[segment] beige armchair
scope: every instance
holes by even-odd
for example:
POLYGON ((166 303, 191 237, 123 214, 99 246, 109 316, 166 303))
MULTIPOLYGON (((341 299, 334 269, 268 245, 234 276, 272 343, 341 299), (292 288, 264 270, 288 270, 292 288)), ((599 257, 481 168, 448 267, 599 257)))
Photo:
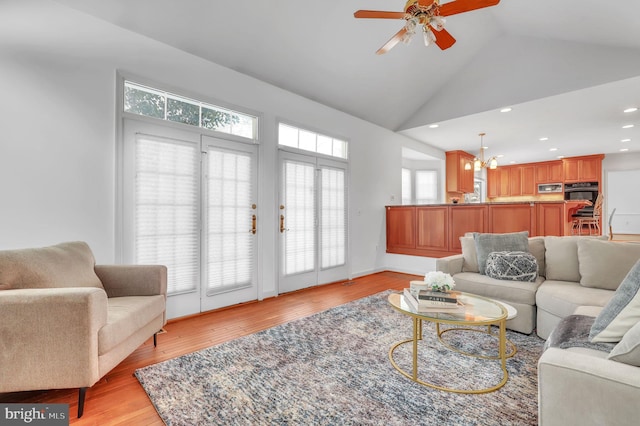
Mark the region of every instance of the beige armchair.
POLYGON ((87 244, 80 242, 69 242, 46 248, 0 251, 0 392, 11 392, 46 389, 79 388, 78 417, 82 417, 86 389, 94 384, 144 342, 153 336, 155 346, 157 333, 166 322, 165 314, 167 271, 165 266, 117 265, 97 265, 87 244))

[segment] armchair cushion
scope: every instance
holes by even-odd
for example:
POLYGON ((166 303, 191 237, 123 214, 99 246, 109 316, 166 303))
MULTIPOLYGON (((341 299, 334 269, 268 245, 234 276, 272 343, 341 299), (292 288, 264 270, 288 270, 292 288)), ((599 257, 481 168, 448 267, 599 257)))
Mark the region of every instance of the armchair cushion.
POLYGON ((94 271, 95 259, 88 245, 83 242, 68 242, 48 247, 17 250, 0 251, 0 290, 35 288, 91 287, 103 289, 102 283, 94 271))

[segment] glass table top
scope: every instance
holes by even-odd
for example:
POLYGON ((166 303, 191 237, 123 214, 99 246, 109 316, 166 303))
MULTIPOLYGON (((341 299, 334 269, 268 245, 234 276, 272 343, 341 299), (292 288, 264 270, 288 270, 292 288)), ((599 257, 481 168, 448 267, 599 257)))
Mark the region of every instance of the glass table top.
POLYGON ((405 301, 404 295, 400 293, 396 293, 389 295, 388 300, 391 305, 396 309, 408 315, 429 320, 445 320, 446 322, 476 323, 495 322, 507 316, 507 310, 499 303, 493 300, 479 296, 463 292, 459 292, 458 300, 464 305, 464 309, 456 312, 417 312, 405 301))

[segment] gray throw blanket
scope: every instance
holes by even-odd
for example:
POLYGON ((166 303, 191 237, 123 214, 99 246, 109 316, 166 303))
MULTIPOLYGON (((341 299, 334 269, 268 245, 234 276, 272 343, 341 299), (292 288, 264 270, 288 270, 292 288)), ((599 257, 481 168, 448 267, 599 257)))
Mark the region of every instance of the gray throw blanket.
POLYGON ((556 328, 552 332, 545 344, 544 350, 553 347, 564 349, 571 347, 581 347, 603 351, 609 353, 615 345, 614 343, 593 343, 589 342, 589 334, 592 326, 595 320, 595 317, 580 315, 571 315, 562 319, 556 328))

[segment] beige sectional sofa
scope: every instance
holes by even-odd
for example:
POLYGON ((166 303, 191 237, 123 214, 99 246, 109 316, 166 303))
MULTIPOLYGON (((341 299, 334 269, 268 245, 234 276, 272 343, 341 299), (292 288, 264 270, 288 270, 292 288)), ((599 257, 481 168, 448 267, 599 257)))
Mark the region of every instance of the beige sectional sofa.
POLYGON ((79 388, 78 417, 82 416, 85 390, 94 384, 148 339, 154 337, 166 322, 165 312, 167 280, 167 268, 160 265, 96 265, 92 252, 85 242, 70 242, 43 248, 0 251, 0 392, 11 392, 48 389, 79 388))
MULTIPOLYGON (((535 329, 540 338, 547 339, 562 320, 574 315, 597 317, 605 306, 609 307, 618 287, 640 258, 640 244, 612 242, 600 238, 578 237, 536 237, 528 239, 529 251, 536 257, 538 264, 538 276, 534 282, 525 282, 495 279, 479 273, 474 238, 467 236, 461 238, 463 254, 437 260, 437 269, 452 274, 457 289, 505 301, 518 309, 518 317, 507 322, 508 327, 519 332, 530 333, 535 329)), ((609 353, 589 347, 589 345, 563 348, 551 347, 544 351, 538 363, 539 424, 544 425, 626 425, 637 424, 640 413, 640 314, 640 304, 633 307, 638 322, 609 353), (624 359, 613 355, 621 346, 632 355, 624 359)))

